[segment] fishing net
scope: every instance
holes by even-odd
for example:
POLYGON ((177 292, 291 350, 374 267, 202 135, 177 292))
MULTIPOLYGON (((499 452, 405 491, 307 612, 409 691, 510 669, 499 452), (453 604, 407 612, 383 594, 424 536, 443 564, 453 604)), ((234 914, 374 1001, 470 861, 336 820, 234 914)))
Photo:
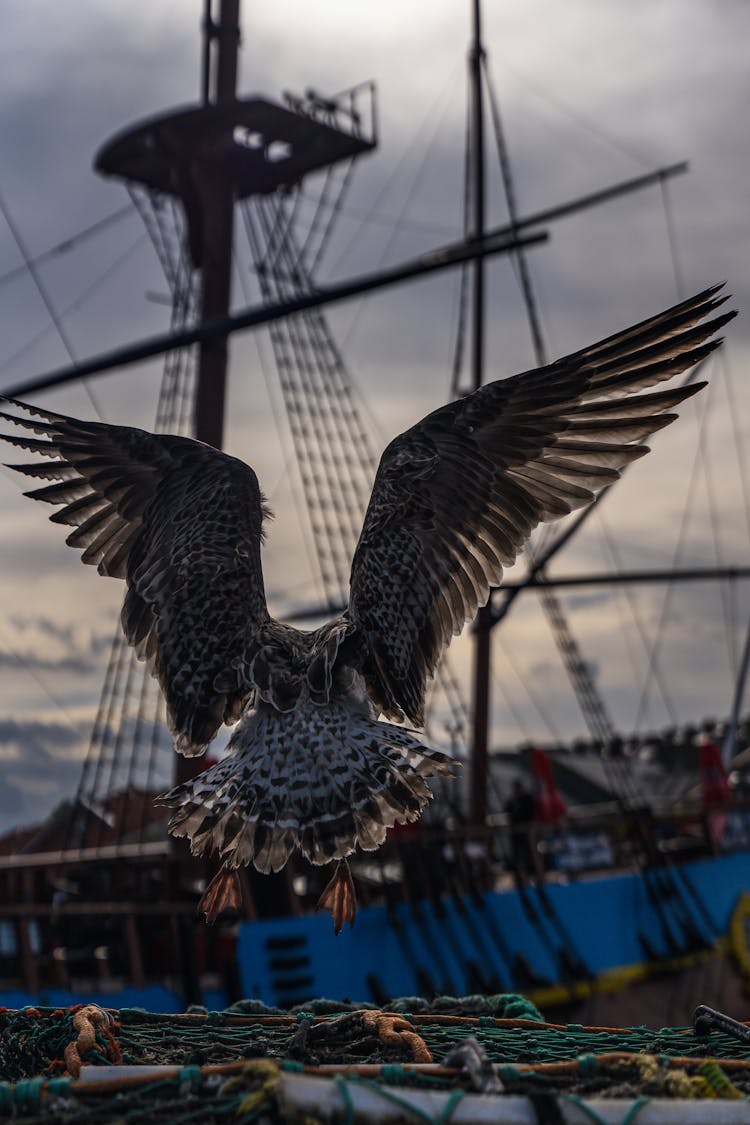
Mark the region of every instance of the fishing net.
MULTIPOLYGON (((439 998, 429 1003, 415 996, 394 1002, 387 1013, 373 1006, 314 1001, 292 1012, 270 1008, 257 1001, 244 1001, 218 1013, 196 1008, 183 1015, 156 1015, 140 1009, 105 1010, 99 1007, 0 1009, 0 1115, 30 1122, 169 1121, 288 1120, 289 1099, 304 1095, 311 1077, 335 1089, 344 1119, 360 1116, 356 1098, 375 1092, 406 1117, 447 1121, 465 1094, 480 1092, 527 1099, 538 1120, 565 1120, 549 1116, 551 1103, 570 1104, 592 1098, 629 1099, 634 1114, 651 1099, 744 1101, 750 1094, 750 1034, 739 1024, 736 1035, 720 1030, 699 1033, 693 1028, 612 1028, 548 1023, 524 997, 506 994, 493 997, 439 998), (416 1108, 409 1099, 429 1091, 442 1097, 438 1113, 416 1108)), ((331 1116, 321 1102, 305 1109, 307 1120, 327 1120, 331 1116)))

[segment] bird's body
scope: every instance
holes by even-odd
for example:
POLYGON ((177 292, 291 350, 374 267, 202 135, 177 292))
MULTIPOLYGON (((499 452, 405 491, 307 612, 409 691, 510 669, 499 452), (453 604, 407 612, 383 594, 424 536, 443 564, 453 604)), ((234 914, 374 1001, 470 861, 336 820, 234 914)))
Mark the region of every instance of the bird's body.
POLYGON ((161 799, 176 810, 170 825, 173 834, 190 836, 194 850, 216 849, 233 868, 252 862, 261 873, 280 871, 296 847, 313 865, 344 859, 358 847, 370 851, 382 844, 388 826, 416 819, 430 794, 424 776, 450 771, 451 759, 427 747, 401 726, 382 721, 367 693, 355 653, 347 653, 348 622, 343 616, 310 633, 269 621, 251 658, 252 668, 238 670, 240 675, 253 674, 258 694, 233 731, 226 757, 195 779, 172 790, 161 799))
POLYGON ((670 411, 704 384, 642 392, 703 360, 717 345, 716 332, 734 313, 707 318, 724 302, 713 288, 615 336, 542 368, 492 383, 435 411, 393 441, 382 457, 352 565, 349 604, 344 614, 309 634, 272 619, 266 606, 260 557, 265 507, 256 476, 245 463, 188 438, 81 421, 21 403, 11 403, 27 416, 0 415, 40 437, 7 434, 5 440, 53 460, 13 466, 25 475, 53 482, 27 494, 62 507, 50 518, 75 527, 67 541, 103 574, 126 579, 122 621, 126 637, 160 682, 178 753, 202 755, 223 722, 236 724, 225 759, 162 798, 174 811, 169 831, 190 837, 193 852, 218 851, 224 867, 202 902, 209 918, 235 900, 231 872, 244 863, 266 872, 281 870, 296 848, 313 864, 340 863, 321 901, 333 910, 337 928, 354 914, 354 895, 345 858, 354 851, 377 849, 391 824, 417 819, 430 796, 426 778, 452 772, 453 759, 425 746, 407 725, 422 726, 426 687, 448 642, 472 619, 537 525, 581 508, 647 450, 643 439, 676 418, 670 411))

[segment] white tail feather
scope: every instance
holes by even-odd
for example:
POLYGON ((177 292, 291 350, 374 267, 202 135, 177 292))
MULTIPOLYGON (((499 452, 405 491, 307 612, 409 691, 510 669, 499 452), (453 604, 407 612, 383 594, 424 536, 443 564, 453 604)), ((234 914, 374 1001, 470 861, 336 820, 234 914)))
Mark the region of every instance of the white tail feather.
POLYGON ((252 863, 261 873, 281 870, 296 847, 315 865, 346 857, 356 849, 374 850, 382 843, 391 825, 416 820, 432 794, 424 778, 452 772, 455 760, 422 744, 414 735, 400 727, 368 717, 348 700, 319 706, 306 698, 292 711, 283 713, 264 703, 243 718, 230 741, 228 757, 159 799, 176 810, 169 824, 172 835, 189 837, 194 855, 215 848, 230 867, 252 863))

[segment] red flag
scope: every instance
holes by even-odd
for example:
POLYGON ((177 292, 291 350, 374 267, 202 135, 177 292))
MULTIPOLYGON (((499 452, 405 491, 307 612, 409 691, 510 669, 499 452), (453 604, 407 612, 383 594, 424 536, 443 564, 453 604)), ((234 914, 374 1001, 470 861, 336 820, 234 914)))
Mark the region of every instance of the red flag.
POLYGON ((554 781, 552 761, 547 753, 540 749, 534 748, 531 752, 532 773, 535 780, 536 820, 555 825, 567 812, 567 806, 565 800, 554 781))
POLYGON ((701 742, 700 751, 700 766, 702 799, 704 807, 709 808, 723 807, 731 802, 731 790, 719 747, 705 737, 701 742))

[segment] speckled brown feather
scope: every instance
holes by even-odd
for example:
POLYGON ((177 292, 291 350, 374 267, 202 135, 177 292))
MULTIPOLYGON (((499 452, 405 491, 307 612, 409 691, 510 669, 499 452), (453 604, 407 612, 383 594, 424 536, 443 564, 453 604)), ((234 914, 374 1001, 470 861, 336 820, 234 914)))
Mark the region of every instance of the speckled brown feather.
POLYGON ((441 408, 395 439, 383 454, 352 566, 349 614, 368 650, 362 665, 370 693, 388 715, 422 725, 426 684, 445 646, 487 600, 490 588, 500 584, 504 567, 512 565, 535 526, 586 505, 632 461, 647 452, 644 439, 676 418, 670 411, 704 384, 647 394, 640 392, 698 363, 717 346, 716 332, 734 315, 733 311, 705 321, 723 302, 714 287, 676 307, 546 367, 489 384, 462 399, 441 408))
POLYGON ((153 434, 132 428, 79 421, 5 399, 37 420, 0 413, 1 417, 47 440, 6 433, 2 440, 54 459, 49 465, 12 465, 25 476, 54 478, 58 482, 26 493, 32 498, 64 506, 50 519, 73 527, 67 544, 83 550, 82 561, 96 565, 102 575, 125 578, 128 586, 121 617, 125 635, 158 678, 167 702, 170 723, 177 749, 188 756, 202 753, 225 718, 236 721, 249 697, 251 686, 236 684, 234 690, 217 691, 213 681, 228 671, 267 616, 260 560, 261 526, 264 510, 255 472, 239 460, 186 437, 153 434))

